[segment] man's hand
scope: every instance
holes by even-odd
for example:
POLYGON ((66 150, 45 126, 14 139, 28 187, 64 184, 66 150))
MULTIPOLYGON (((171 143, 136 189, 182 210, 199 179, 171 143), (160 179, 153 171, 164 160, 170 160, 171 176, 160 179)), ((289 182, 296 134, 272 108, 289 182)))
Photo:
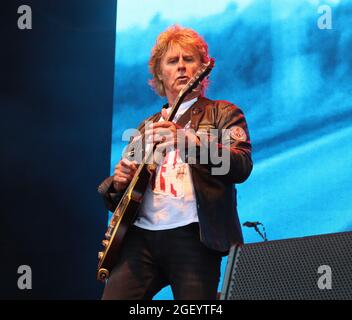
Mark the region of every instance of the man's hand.
MULTIPOLYGON (((170 121, 162 121, 151 124, 148 128, 145 133, 148 142, 159 143, 158 148, 169 149, 176 146, 177 136, 177 131, 180 127, 174 123, 170 121)), ((167 119, 167 113, 165 109, 162 109, 162 115, 163 119, 167 119)))
POLYGON ((129 161, 129 160, 125 158, 120 161, 115 167, 113 178, 113 185, 116 191, 121 191, 125 189, 131 181, 138 167, 136 161, 129 161))
MULTIPOLYGON (((181 127, 173 122, 169 121, 161 121, 152 124, 146 131, 145 134, 148 140, 153 142, 158 143, 157 150, 163 150, 167 151, 173 148, 187 148, 188 143, 191 139, 194 145, 199 143, 197 136, 189 130, 185 130, 181 127)), ((165 120, 167 117, 167 113, 164 108, 162 111, 162 116, 165 120)))

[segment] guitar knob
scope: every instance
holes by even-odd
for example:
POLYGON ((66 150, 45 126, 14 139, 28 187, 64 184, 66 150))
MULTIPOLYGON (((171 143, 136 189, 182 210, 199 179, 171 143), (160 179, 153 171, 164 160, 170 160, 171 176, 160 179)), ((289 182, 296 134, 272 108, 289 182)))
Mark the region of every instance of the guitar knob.
POLYGON ((98 255, 98 259, 101 260, 103 258, 104 254, 104 252, 99 252, 98 255))
POLYGON ((106 247, 108 246, 109 242, 108 240, 103 240, 102 243, 103 246, 106 247))

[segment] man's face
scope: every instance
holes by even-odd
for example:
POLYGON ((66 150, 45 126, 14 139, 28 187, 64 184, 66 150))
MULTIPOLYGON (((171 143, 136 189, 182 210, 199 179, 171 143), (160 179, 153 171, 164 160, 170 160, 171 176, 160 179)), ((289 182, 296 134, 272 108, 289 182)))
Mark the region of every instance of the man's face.
POLYGON ((162 81, 164 86, 166 95, 168 99, 175 99, 181 90, 194 74, 198 71, 201 66, 200 55, 189 49, 185 49, 176 44, 176 45, 170 47, 161 59, 159 79, 162 81))

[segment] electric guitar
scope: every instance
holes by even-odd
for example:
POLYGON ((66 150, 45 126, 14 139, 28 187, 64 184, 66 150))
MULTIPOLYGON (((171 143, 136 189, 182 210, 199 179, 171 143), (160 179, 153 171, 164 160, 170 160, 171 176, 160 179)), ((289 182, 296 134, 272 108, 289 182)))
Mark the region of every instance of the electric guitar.
MULTIPOLYGON (((124 193, 112 216, 104 238, 102 242, 104 249, 98 253, 98 264, 97 279, 103 281, 108 279, 111 271, 115 264, 123 241, 130 227, 135 220, 145 192, 149 184, 152 173, 147 164, 151 163, 150 159, 153 157, 157 144, 155 143, 151 149, 147 152, 143 160, 139 166, 133 178, 124 193)), ((191 78, 180 92, 174 103, 166 121, 172 121, 179 107, 187 95, 198 86, 201 81, 209 74, 214 66, 214 59, 210 59, 208 63, 204 64, 196 74, 191 78)))

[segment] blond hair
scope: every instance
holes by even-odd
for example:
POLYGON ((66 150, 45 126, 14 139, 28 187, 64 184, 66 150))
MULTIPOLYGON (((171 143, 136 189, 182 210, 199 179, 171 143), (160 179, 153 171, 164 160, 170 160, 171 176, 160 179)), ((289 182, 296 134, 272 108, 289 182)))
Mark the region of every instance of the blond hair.
MULTIPOLYGON (((208 45, 198 33, 191 29, 182 27, 178 25, 174 25, 158 35, 155 45, 152 49, 151 55, 149 61, 149 70, 153 77, 154 78, 148 81, 149 85, 161 96, 166 96, 163 82, 157 77, 161 72, 160 67, 161 59, 170 47, 176 44, 185 49, 190 49, 199 55, 201 63, 207 63, 210 59, 208 51, 208 45)), ((202 81, 201 93, 203 94, 208 85, 208 80, 206 79, 202 81)))

